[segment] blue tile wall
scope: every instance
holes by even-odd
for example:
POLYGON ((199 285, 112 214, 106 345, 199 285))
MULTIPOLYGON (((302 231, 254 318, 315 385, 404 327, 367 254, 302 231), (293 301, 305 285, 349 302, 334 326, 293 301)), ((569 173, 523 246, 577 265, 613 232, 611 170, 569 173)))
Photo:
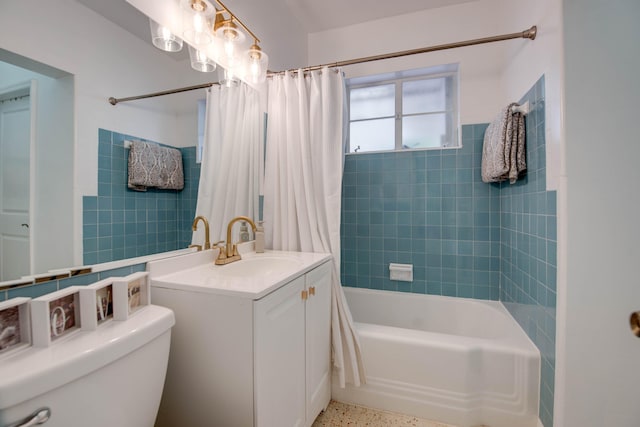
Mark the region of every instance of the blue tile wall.
POLYGON ((462 126, 462 149, 455 149, 376 153, 346 156, 343 181, 342 218, 342 283, 348 286, 495 300, 499 299, 499 262, 500 240, 499 188, 482 183, 480 169, 483 136, 487 124, 462 126), (414 282, 390 281, 388 268, 389 263, 413 263, 414 282))
POLYGON ((127 188, 127 167, 128 151, 124 146, 124 141, 138 138, 102 129, 98 131, 98 196, 83 196, 83 263, 87 265, 140 256, 187 247, 191 239, 190 222, 194 219, 200 168, 195 159, 195 147, 182 148, 183 166, 185 173, 185 187, 182 191, 162 190, 150 188, 145 192, 134 191, 127 188))
POLYGON ((529 101, 532 110, 526 117, 527 175, 513 185, 502 183, 499 191, 501 223, 501 264, 500 299, 539 349, 542 357, 541 374, 540 417, 545 427, 553 427, 554 380, 555 368, 557 242, 556 233, 556 191, 546 191, 545 117, 544 102, 544 76, 534 86, 519 102, 529 101))
POLYGON ((527 174, 514 184, 487 184, 482 182, 480 173, 482 144, 487 124, 462 125, 462 149, 360 154, 347 156, 345 161, 342 201, 341 253, 342 257, 341 278, 343 285, 348 286, 496 300, 501 300, 541 352, 542 360, 539 416, 545 427, 552 427, 555 361, 556 293, 556 192, 546 190, 546 169, 544 107, 544 76, 519 102, 529 101, 533 110, 526 116, 527 174), (393 262, 414 264, 414 282, 390 281, 388 265, 393 262))

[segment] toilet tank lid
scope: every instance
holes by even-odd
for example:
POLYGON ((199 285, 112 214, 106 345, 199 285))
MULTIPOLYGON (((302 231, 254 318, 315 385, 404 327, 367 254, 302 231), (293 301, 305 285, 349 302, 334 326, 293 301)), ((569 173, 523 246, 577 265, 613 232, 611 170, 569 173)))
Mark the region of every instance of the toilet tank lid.
POLYGON ((170 309, 158 306, 148 305, 139 310, 126 321, 109 321, 99 326, 97 330, 91 331, 82 330, 74 332, 45 348, 31 347, 0 358, 0 411, 52 390, 97 370, 143 346, 167 331, 175 324, 175 317, 170 309))

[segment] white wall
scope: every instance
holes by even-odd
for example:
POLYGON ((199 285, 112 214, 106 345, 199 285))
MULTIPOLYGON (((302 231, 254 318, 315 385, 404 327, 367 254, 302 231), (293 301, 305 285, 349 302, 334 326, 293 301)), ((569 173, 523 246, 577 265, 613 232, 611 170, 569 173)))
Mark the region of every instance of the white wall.
MULTIPOLYGON (((309 38, 309 63, 313 65, 394 52, 508 33, 518 32, 530 27, 532 22, 525 24, 511 22, 505 19, 501 2, 496 0, 478 0, 468 3, 423 11, 311 34, 309 38)), ((507 45, 522 46, 532 42, 526 40, 513 40, 497 43, 430 53, 345 67, 347 77, 388 72, 456 62, 460 63, 461 89, 461 123, 466 124, 491 121, 508 100, 501 79, 507 56, 507 45)))
POLYGON ((503 8, 513 24, 523 28, 536 24, 539 31, 534 42, 517 45, 513 44, 506 45, 509 50, 507 66, 501 71, 501 80, 507 98, 516 100, 528 91, 541 76, 545 75, 545 94, 546 156, 547 190, 557 190, 559 176, 564 174, 562 155, 563 125, 563 115, 562 111, 563 101, 563 80, 562 7, 561 0, 538 0, 534 2, 526 0, 512 0, 504 2, 503 8))
POLYGON ((97 195, 97 163, 98 127, 178 146, 194 146, 197 140, 196 118, 196 99, 203 96, 204 91, 193 92, 112 106, 106 101, 110 97, 124 97, 217 80, 217 76, 207 75, 191 70, 188 63, 179 62, 72 0, 52 0, 38 3, 37 8, 27 2, 5 1, 0 2, 0 37, 2 48, 70 73, 74 76, 75 112, 74 135, 75 159, 73 192, 74 198, 74 227, 74 248, 76 265, 81 263, 81 205, 82 195, 97 195))

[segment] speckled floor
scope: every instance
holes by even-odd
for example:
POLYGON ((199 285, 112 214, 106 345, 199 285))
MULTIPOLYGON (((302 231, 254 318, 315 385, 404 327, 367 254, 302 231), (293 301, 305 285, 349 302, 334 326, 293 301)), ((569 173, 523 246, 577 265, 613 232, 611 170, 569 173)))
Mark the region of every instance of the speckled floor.
POLYGON ((332 400, 329 405, 326 411, 320 414, 311 427, 362 427, 366 426, 371 427, 389 427, 393 426, 410 427, 455 427, 455 426, 395 413, 375 410, 359 406, 341 403, 332 400))

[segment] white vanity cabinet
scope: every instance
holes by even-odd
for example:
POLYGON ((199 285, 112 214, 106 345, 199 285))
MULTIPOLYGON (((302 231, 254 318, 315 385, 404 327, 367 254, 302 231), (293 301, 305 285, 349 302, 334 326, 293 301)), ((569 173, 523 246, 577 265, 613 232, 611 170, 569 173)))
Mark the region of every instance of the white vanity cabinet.
POLYGON ((279 426, 283 427, 310 426, 320 412, 328 404, 330 397, 330 312, 331 286, 331 263, 326 263, 321 266, 254 303, 254 343, 255 427, 279 426))
MULTIPOLYGON (((296 256, 302 260, 299 268, 281 277, 274 287, 264 288, 269 281, 268 274, 237 286, 233 279, 211 279, 211 271, 228 271, 238 275, 243 261, 238 261, 235 270, 221 270, 211 263, 192 265, 178 269, 168 262, 151 266, 151 303, 171 308, 177 321, 172 331, 172 340, 164 392, 155 427, 174 427, 180 425, 237 427, 309 427, 321 410, 329 403, 331 390, 330 345, 331 285, 332 264, 330 256, 325 254, 310 254, 282 253, 290 257, 296 256)), ((276 265, 270 261, 281 255, 274 251, 263 256, 265 265, 276 265)), ((205 258, 206 254, 199 253, 191 258, 205 258)), ((247 266, 252 260, 246 256, 247 266)))

